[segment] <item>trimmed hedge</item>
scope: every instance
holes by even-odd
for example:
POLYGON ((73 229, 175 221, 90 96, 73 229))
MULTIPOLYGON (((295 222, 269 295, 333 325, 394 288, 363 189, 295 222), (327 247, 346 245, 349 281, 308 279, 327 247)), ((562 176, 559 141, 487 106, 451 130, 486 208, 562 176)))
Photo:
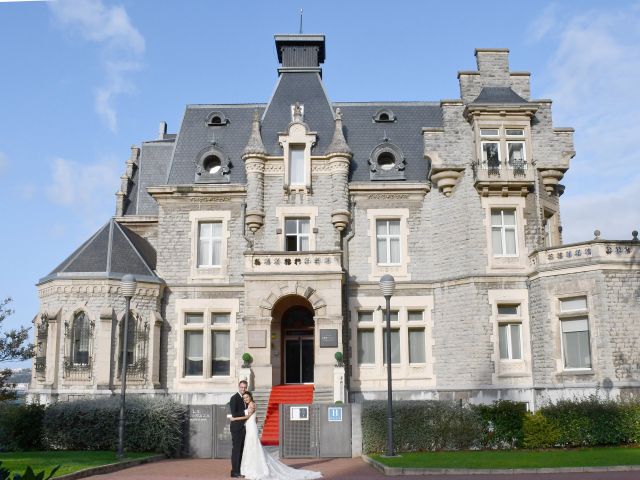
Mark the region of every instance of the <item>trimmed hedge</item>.
MULTIPOLYGON (((563 400, 541 407, 535 414, 526 412, 523 404, 506 401, 497 401, 490 405, 473 405, 462 406, 456 403, 444 401, 404 401, 394 402, 394 449, 403 452, 483 448, 496 449, 519 448, 588 447, 633 444, 640 444, 640 400, 620 402, 593 396, 569 400, 563 400)), ((364 402, 362 415, 363 451, 367 453, 380 453, 386 450, 386 401, 364 402)))
MULTIPOLYGON (((394 450, 406 452, 419 451, 464 449, 480 447, 483 429, 481 417, 477 411, 468 406, 461 406, 456 402, 434 401, 393 401, 394 450)), ((363 451, 367 453, 377 453, 385 451, 387 434, 387 401, 372 401, 364 403, 362 413, 363 451)))
POLYGON ((0 451, 40 450, 43 446, 42 437, 42 423, 45 407, 37 404, 21 405, 5 402, 0 402, 0 451))
MULTIPOLYGON (((49 449, 79 450, 114 450, 118 444, 119 398, 111 397, 106 399, 80 400, 67 403, 56 403, 47 407, 44 414, 43 423, 44 443, 49 449)), ((182 449, 184 424, 187 417, 187 407, 165 397, 147 398, 134 398, 127 399, 126 407, 125 440, 125 449, 129 451, 159 452, 172 456, 178 455, 182 449)))

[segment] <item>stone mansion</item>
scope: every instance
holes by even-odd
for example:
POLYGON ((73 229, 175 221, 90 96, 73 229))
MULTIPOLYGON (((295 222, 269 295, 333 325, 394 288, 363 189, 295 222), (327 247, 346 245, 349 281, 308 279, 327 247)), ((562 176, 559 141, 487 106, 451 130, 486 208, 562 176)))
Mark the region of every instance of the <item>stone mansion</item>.
POLYGON ((461 399, 476 403, 504 399, 526 402, 532 410, 546 399, 601 391, 625 397, 640 392, 640 243, 637 238, 618 241, 596 238, 577 244, 563 244, 560 199, 565 187, 560 183, 574 156, 573 129, 553 127, 550 100, 532 98, 528 72, 510 71, 507 49, 476 49, 477 70, 458 72, 460 98, 436 101, 394 102, 331 102, 322 83, 325 35, 275 35, 279 69, 274 93, 267 103, 187 105, 178 133, 168 133, 164 121, 156 138, 132 147, 116 198, 116 215, 39 283, 40 310, 34 320, 37 351, 29 395, 44 402, 118 393, 125 304, 119 285, 123 274, 136 275, 127 347, 127 389, 132 394, 169 395, 187 404, 225 404, 240 378, 248 378, 257 393, 282 384, 314 384, 317 398, 361 400, 386 398, 384 300, 377 285, 381 275, 392 274, 397 284, 391 303, 391 350, 394 396, 400 399, 461 399), (344 366, 336 361, 335 352, 344 352, 344 366), (251 364, 243 365, 243 353, 251 354, 251 364))

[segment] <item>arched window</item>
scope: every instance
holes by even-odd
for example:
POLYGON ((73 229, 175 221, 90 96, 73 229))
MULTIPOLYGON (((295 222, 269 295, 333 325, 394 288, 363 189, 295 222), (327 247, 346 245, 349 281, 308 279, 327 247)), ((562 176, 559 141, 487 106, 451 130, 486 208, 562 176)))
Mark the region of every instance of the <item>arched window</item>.
MULTIPOLYGON (((133 312, 129 313, 126 351, 127 373, 127 377, 133 379, 142 379, 146 378, 147 353, 148 335, 148 323, 143 321, 141 317, 133 312)), ((118 346, 119 345, 117 362, 118 366, 117 376, 120 377, 122 364, 122 348, 124 344, 124 315, 120 322, 118 346)))
POLYGON ((377 111, 373 118, 373 121, 377 123, 383 123, 394 122, 396 121, 396 117, 394 113, 390 110, 388 109, 384 109, 377 111))
POLYGON ((88 318, 84 312, 80 312, 75 315, 72 326, 71 337, 71 363, 75 366, 88 366, 90 357, 89 353, 90 349, 91 326, 88 318))

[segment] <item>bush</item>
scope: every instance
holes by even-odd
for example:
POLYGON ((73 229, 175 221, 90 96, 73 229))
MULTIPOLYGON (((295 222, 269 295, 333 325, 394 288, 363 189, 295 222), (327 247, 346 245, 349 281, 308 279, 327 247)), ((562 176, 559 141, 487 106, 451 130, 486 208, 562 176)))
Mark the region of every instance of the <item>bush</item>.
POLYGON ((479 405, 472 407, 478 412, 482 419, 484 429, 483 434, 482 443, 484 448, 514 448, 521 447, 523 443, 523 423, 526 412, 526 405, 522 403, 500 400, 488 405, 479 405))
MULTIPOLYGON (((482 418, 472 407, 462 406, 454 402, 438 401, 397 401, 393 403, 394 448, 398 451, 457 450, 479 447, 482 435, 482 418)), ((362 415, 363 449, 365 453, 378 453, 386 450, 387 426, 386 401, 364 402, 362 415)))
POLYGON ((618 445, 626 443, 629 435, 625 431, 623 409, 622 404, 607 399, 603 399, 594 394, 585 398, 566 400, 561 400, 554 404, 545 406, 540 409, 540 413, 555 424, 558 430, 558 445, 564 447, 573 447, 611 445, 618 445))
POLYGON ((0 451, 31 450, 40 450, 43 446, 42 423, 45 407, 37 404, 22 405, 5 403, 0 403, 0 451))
MULTIPOLYGON (((51 405, 46 409, 43 422, 44 437, 47 446, 52 449, 77 450, 115 450, 118 442, 119 398, 111 397, 106 399, 82 400, 66 403, 58 403, 51 405)), ((187 407, 164 397, 162 398, 129 398, 126 404, 125 449, 129 451, 151 451, 164 453, 173 457, 181 451, 183 439, 183 428, 187 413, 187 407)))
POLYGON ((539 411, 535 413, 526 413, 523 420, 523 446, 530 449, 547 448, 553 447, 558 443, 559 433, 558 428, 554 421, 546 417, 539 411))

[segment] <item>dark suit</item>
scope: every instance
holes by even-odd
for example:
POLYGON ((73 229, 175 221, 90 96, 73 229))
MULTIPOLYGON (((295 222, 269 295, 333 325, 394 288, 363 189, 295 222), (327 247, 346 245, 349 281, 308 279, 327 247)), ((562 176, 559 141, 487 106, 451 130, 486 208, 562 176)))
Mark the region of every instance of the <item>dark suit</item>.
MULTIPOLYGON (((231 459, 232 469, 231 474, 240 474, 241 461, 245 437, 245 420, 230 421, 230 428, 232 439, 232 452, 231 459)), ((231 398, 229 404, 232 417, 240 417, 244 416, 245 404, 239 393, 235 393, 231 398)))

